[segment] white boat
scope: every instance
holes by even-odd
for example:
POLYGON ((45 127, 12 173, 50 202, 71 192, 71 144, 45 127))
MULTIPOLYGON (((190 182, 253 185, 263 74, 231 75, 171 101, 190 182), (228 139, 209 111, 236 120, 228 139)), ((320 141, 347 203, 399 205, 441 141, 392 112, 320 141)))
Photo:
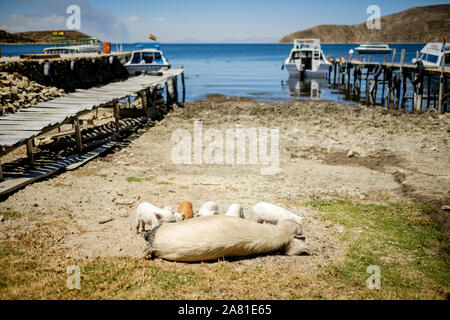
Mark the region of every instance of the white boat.
POLYGON ((61 46, 49 47, 44 49, 44 53, 47 54, 64 54, 85 53, 93 53, 101 51, 101 49, 100 45, 91 45, 88 44, 84 45, 77 45, 61 46))
MULTIPOLYGON (((446 57, 445 61, 446 66, 450 67, 450 44, 440 43, 439 41, 434 43, 430 43, 426 44, 424 48, 420 51, 420 55, 419 59, 425 67, 440 67, 442 64, 442 60, 444 56, 446 57)), ((415 57, 412 61, 414 63, 418 62, 415 57)))
POLYGON ((388 44, 375 43, 370 43, 370 42, 362 44, 354 49, 360 54, 388 54, 392 52, 393 50, 394 49, 390 48, 388 44))
POLYGON ((152 45, 156 48, 146 48, 138 50, 133 51, 130 59, 125 65, 126 68, 130 75, 134 75, 144 73, 149 73, 156 72, 162 69, 169 69, 170 65, 168 61, 164 56, 162 51, 159 49, 159 45, 152 45))
POLYGON ((294 47, 292 48, 288 57, 283 64, 282 68, 286 67, 286 68, 289 73, 290 77, 295 77, 299 78, 308 77, 325 77, 332 65, 327 59, 321 50, 320 41, 319 39, 294 39, 294 47))

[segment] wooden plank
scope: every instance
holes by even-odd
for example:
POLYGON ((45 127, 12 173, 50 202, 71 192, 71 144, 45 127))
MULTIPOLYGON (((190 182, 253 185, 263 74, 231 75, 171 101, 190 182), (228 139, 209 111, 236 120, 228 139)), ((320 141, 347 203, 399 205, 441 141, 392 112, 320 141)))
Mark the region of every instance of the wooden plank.
POLYGON ((0 129, 0 136, 16 135, 19 136, 31 136, 32 134, 36 134, 40 132, 40 130, 33 131, 25 130, 14 130, 0 129))
POLYGON ((11 131, 9 132, 24 131, 39 131, 39 132, 48 125, 47 123, 43 124, 41 123, 33 124, 31 121, 30 124, 25 126, 23 123, 13 124, 9 124, 1 125, 0 128, 0 132, 6 132, 11 131))
POLYGON ((33 170, 28 173, 23 177, 10 179, 6 180, 0 184, 0 196, 7 195, 20 188, 38 180, 45 178, 65 169, 70 170, 76 169, 83 164, 89 161, 113 147, 116 142, 111 141, 83 155, 74 154, 64 159, 33 170))
POLYGON ((67 166, 66 170, 70 171, 76 169, 85 163, 93 159, 102 153, 111 148, 117 143, 113 141, 110 141, 100 147, 95 149, 95 150, 89 152, 80 157, 74 157, 72 161, 73 163, 67 166))

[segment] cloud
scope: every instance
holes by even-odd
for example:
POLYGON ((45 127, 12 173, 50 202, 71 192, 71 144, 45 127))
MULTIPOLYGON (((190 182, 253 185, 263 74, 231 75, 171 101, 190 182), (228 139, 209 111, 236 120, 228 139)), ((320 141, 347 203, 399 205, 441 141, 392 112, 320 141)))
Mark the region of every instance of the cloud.
POLYGON ((28 14, 17 13, 10 15, 8 22, 4 21, 4 24, 10 26, 9 30, 21 27, 27 31, 38 30, 67 29, 66 24, 66 20, 71 15, 66 13, 67 7, 73 4, 79 5, 81 12, 81 29, 79 31, 104 41, 121 42, 125 42, 129 40, 129 32, 126 24, 120 21, 119 18, 107 11, 97 8, 91 4, 89 0, 48 0, 43 3, 39 1, 31 0, 20 0, 21 4, 33 9, 28 11, 34 13, 28 14))
POLYGON ((47 16, 30 15, 16 14, 11 14, 10 17, 11 21, 15 24, 16 28, 27 29, 39 29, 43 26, 48 26, 48 30, 49 29, 56 27, 64 23, 66 18, 62 16, 54 14, 47 16))
POLYGON ((139 20, 140 18, 136 16, 130 16, 128 19, 129 22, 134 22, 139 20))
POLYGON ((22 32, 26 31, 28 29, 22 26, 16 26, 0 25, 0 30, 4 30, 11 33, 22 32))
POLYGON ((158 22, 164 22, 166 19, 163 17, 156 17, 152 19, 153 21, 158 22))

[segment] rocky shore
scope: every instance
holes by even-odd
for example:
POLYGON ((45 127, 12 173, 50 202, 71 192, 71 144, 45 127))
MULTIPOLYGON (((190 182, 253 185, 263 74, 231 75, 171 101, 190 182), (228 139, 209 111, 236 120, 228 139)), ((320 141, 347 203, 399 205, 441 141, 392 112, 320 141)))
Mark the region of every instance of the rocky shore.
POLYGON ((0 115, 2 115, 15 112, 23 108, 27 108, 38 103, 48 101, 66 94, 64 90, 56 87, 48 87, 40 84, 35 81, 30 81, 29 78, 18 73, 12 73, 0 72, 0 115))

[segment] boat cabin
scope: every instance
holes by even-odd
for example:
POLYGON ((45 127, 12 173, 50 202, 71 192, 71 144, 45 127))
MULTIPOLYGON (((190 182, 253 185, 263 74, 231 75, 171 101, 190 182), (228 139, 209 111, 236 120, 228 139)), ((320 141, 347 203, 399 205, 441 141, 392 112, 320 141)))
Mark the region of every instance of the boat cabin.
MULTIPOLYGON (((445 65, 450 68, 450 44, 436 43, 429 43, 421 50, 421 54, 419 58, 425 66, 433 67, 433 66, 437 67, 441 66, 443 57, 445 56, 445 65)), ((414 63, 416 59, 413 59, 414 63)))
POLYGON ((163 63, 162 54, 161 52, 153 49, 145 49, 147 50, 137 51, 133 52, 131 60, 131 64, 150 64, 154 63, 161 64, 163 63))

